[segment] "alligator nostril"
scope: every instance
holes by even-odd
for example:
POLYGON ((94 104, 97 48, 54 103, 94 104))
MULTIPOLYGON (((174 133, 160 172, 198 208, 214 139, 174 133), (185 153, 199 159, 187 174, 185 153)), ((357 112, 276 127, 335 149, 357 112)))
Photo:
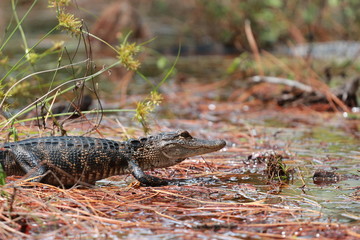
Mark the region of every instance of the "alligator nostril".
POLYGON ((222 147, 225 147, 226 145, 226 141, 222 140, 219 141, 222 143, 218 144, 222 147))

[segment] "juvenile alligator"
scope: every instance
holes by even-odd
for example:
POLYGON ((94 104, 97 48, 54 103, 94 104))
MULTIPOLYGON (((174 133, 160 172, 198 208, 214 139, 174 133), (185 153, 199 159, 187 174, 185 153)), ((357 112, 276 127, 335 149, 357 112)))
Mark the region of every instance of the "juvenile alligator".
POLYGON ((46 137, 30 139, 16 142, 6 143, 0 149, 0 162, 4 170, 7 175, 25 175, 25 178, 29 181, 41 182, 52 185, 70 187, 77 183, 86 185, 93 184, 98 180, 112 176, 130 173, 140 182, 144 185, 149 186, 157 186, 170 184, 174 181, 159 178, 145 174, 144 171, 156 168, 162 168, 172 166, 181 162, 187 158, 219 150, 226 145, 225 140, 205 140, 194 138, 186 131, 161 133, 157 135, 128 140, 124 142, 120 142, 104 139, 78 136, 46 137))

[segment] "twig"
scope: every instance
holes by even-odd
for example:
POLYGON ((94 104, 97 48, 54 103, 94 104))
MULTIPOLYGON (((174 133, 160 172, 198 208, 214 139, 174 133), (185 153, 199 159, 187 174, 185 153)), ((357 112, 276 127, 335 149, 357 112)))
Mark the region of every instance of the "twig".
POLYGON ((259 71, 261 75, 264 75, 264 72, 262 68, 262 64, 261 59, 257 45, 251 28, 251 23, 249 19, 246 19, 245 22, 245 31, 248 41, 256 60, 259 71))
POLYGON ((254 76, 250 78, 253 82, 265 82, 270 83, 287 85, 288 86, 297 88, 305 92, 312 92, 314 91, 312 87, 308 85, 306 85, 295 80, 288 79, 275 77, 267 76, 254 76))

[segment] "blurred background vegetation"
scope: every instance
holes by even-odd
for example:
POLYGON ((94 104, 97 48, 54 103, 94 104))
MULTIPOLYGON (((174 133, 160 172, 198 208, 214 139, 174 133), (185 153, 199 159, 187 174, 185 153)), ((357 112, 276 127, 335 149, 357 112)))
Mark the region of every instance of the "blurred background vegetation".
MULTIPOLYGON (((159 0, 145 6, 139 6, 143 13, 148 12, 150 16, 168 21, 168 27, 180 26, 178 33, 194 37, 199 41, 206 39, 205 37, 209 37, 226 46, 233 47, 239 50, 250 50, 244 27, 245 21, 250 21, 253 33, 258 45, 262 49, 271 49, 280 44, 295 44, 309 42, 318 42, 340 40, 357 40, 359 36, 360 2, 353 0, 316 0, 312 1, 250 0, 233 1, 223 0, 210 1, 202 0, 193 0, 184 2, 178 1, 163 1, 159 0), (151 9, 146 10, 147 6, 151 9)), ((145 1, 137 1, 139 4, 145 1)))
MULTIPOLYGON (((115 107, 125 106, 129 103, 126 96, 136 93, 148 93, 163 80, 174 62, 180 46, 180 58, 172 72, 174 82, 189 81, 189 76, 195 76, 197 81, 213 82, 228 79, 233 87, 242 87, 237 83, 247 77, 257 75, 269 75, 294 79, 315 86, 317 81, 326 82, 331 86, 340 84, 350 78, 358 75, 360 68, 357 59, 360 48, 357 42, 360 34, 360 2, 355 0, 314 0, 310 1, 250 0, 209 0, 170 1, 161 0, 107 1, 83 0, 71 1, 1 1, 0 16, 0 31, 1 49, 0 54, 1 98, 10 89, 3 106, 15 112, 67 81, 92 75, 107 66, 115 65, 110 69, 92 77, 100 80, 84 87, 78 80, 70 84, 79 84, 60 96, 67 101, 76 102, 85 95, 100 91, 104 97, 121 103, 115 107), (137 56, 142 65, 134 71, 116 66, 119 57, 114 49, 120 49, 119 45, 125 41, 137 43, 141 48, 137 56), (65 32, 59 26, 59 9, 49 8, 51 2, 60 3, 67 2, 64 12, 73 14, 81 27, 81 34, 65 32), (326 47, 317 56, 312 56, 308 48, 296 55, 290 50, 307 44, 307 46, 325 42, 338 43, 326 47), (81 61, 91 58, 91 62, 71 66, 71 70, 58 69, 48 73, 38 74, 20 82, 18 80, 36 72, 45 71, 81 61), (340 48, 346 47, 346 51, 352 53, 351 58, 336 49, 340 44, 340 48), (100 37, 107 45, 95 39, 100 37), (81 89, 82 93, 76 93, 76 89, 81 89), (331 50, 334 54, 329 57, 331 50)), ((223 95, 217 99, 227 99, 223 95)), ((46 104, 51 104, 50 98, 46 104)), ((233 97, 234 93, 227 94, 233 97)))

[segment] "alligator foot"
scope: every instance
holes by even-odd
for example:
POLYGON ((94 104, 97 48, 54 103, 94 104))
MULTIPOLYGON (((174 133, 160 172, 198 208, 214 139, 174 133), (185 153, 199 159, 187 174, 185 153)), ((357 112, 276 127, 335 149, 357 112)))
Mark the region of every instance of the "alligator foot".
POLYGON ((168 185, 169 181, 170 180, 163 179, 146 174, 143 171, 140 167, 135 161, 131 160, 129 160, 128 163, 129 168, 132 175, 144 186, 163 186, 168 185))
POLYGON ((160 178, 145 174, 145 175, 139 178, 135 178, 141 183, 141 186, 153 186, 151 187, 162 186, 171 185, 171 181, 169 180, 160 178))

